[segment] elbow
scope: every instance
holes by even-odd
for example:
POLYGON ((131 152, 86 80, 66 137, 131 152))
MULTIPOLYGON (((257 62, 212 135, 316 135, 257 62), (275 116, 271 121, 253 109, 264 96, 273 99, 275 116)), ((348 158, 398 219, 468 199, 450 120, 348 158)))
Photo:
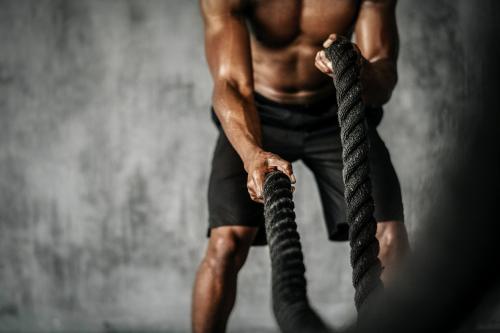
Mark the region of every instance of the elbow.
POLYGON ((254 89, 253 88, 253 84, 247 80, 239 80, 227 75, 220 75, 215 78, 214 83, 214 92, 212 98, 212 102, 216 103, 215 102, 221 98, 228 96, 235 96, 243 101, 247 101, 253 98, 254 89))
POLYGON ((385 71, 385 75, 381 75, 373 76, 369 79, 365 81, 365 88, 362 94, 363 95, 363 99, 366 105, 374 107, 380 107, 389 102, 392 96, 394 90, 398 81, 398 76, 396 70, 385 71))

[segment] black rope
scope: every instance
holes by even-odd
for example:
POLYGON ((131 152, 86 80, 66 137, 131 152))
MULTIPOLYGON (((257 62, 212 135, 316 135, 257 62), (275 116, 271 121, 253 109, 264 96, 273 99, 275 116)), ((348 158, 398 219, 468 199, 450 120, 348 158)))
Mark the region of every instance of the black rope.
MULTIPOLYGON (((380 280, 381 266, 378 256, 379 244, 375 236, 376 230, 376 222, 373 216, 374 206, 371 194, 371 185, 369 176, 368 143, 364 110, 359 79, 358 56, 352 44, 346 38, 339 38, 325 52, 332 62, 335 73, 334 83, 337 91, 338 117, 341 130, 341 140, 343 148, 343 173, 347 211, 347 221, 350 227, 349 234, 351 250, 351 264, 353 268, 353 284, 355 288, 355 305, 359 312, 371 292, 382 285, 380 280)), ((292 198, 290 178, 278 171, 273 171, 267 175, 264 185, 264 206, 265 224, 271 259, 273 308, 278 325, 283 333, 305 332, 328 332, 327 327, 310 306, 307 295, 304 263, 300 240, 295 221, 294 204, 292 198)))
POLYGON ((369 162, 368 158, 369 146, 365 117, 364 107, 361 97, 361 89, 359 77, 358 55, 349 39, 341 37, 325 50, 334 70, 334 84, 336 88, 338 107, 338 116, 341 132, 341 141, 343 149, 343 175, 345 190, 345 198, 347 209, 346 215, 349 226, 349 237, 351 249, 351 264, 353 268, 353 284, 355 288, 355 304, 359 312, 361 307, 371 292, 382 285, 380 278, 381 266, 378 256, 379 244, 375 236, 377 224, 373 216, 374 208, 373 199, 371 195, 371 184, 369 176, 369 162))
POLYGON ((279 326, 284 333, 317 333, 328 332, 324 323, 310 306, 308 301, 306 288, 305 269, 301 247, 300 238, 295 220, 294 205, 292 198, 291 184, 289 178, 280 171, 275 171, 268 174, 264 186, 264 205, 265 225, 271 260, 272 274, 272 296, 274 313, 279 326))

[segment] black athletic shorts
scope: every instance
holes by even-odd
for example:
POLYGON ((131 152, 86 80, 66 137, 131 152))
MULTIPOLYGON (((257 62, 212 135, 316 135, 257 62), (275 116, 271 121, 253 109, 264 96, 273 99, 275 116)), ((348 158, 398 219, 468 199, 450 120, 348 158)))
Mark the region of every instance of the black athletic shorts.
MULTIPOLYGON (((329 240, 343 241, 348 239, 348 229, 345 216, 344 186, 343 182, 340 134, 337 117, 337 105, 335 99, 306 105, 288 105, 271 101, 255 93, 255 101, 261 120, 263 149, 276 154, 290 162, 301 160, 313 173, 319 189, 329 240)), ((208 236, 212 228, 235 225, 255 227, 260 227, 253 245, 266 245, 263 211, 263 205, 252 201, 247 191, 247 175, 240 158, 226 137, 212 109, 212 118, 220 131, 214 152, 208 192, 209 221, 208 236)), ((403 210, 400 184, 390 159, 389 153, 384 143, 378 134, 376 128, 382 116, 382 108, 372 109, 366 109, 368 122, 370 146, 370 165, 372 188, 375 206, 375 217, 377 221, 399 220, 403 222, 403 210)))

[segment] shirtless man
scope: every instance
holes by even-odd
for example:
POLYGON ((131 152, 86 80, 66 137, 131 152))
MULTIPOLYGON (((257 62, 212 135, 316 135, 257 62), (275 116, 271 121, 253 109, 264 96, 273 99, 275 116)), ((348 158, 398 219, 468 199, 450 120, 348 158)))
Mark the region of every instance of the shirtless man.
POLYGON ((224 332, 236 295, 237 274, 244 263, 251 246, 264 243, 262 192, 264 175, 272 169, 279 169, 295 181, 291 162, 301 159, 313 172, 320 192, 329 240, 347 240, 347 231, 343 191, 341 151, 331 64, 327 59, 323 50, 339 35, 349 36, 353 33, 359 51, 363 94, 369 126, 371 175, 381 261, 384 268, 382 279, 386 280, 388 274, 409 246, 403 220, 403 210, 399 183, 386 148, 375 128, 382 115, 381 106, 389 100, 397 81, 398 36, 395 15, 396 0, 201 0, 201 10, 204 18, 206 55, 214 83, 212 116, 220 131, 213 158, 209 189, 209 240, 207 250, 198 270, 193 294, 192 323, 194 333, 224 332))

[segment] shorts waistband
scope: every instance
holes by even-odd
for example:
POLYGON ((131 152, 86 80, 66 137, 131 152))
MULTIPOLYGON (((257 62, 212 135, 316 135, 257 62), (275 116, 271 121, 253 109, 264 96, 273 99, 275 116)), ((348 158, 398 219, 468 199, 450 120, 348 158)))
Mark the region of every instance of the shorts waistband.
POLYGON ((334 128, 338 126, 337 115, 337 106, 335 98, 326 99, 310 104, 292 104, 273 101, 257 93, 254 93, 255 104, 260 116, 261 124, 284 129, 299 131, 310 131, 327 128, 334 128))
POLYGON ((310 115, 318 115, 332 111, 332 107, 336 109, 337 104, 335 96, 331 96, 318 101, 315 101, 311 103, 300 104, 284 103, 274 101, 254 91, 254 100, 257 106, 272 107, 290 111, 291 112, 304 113, 310 115))
MULTIPOLYGON (((338 122, 335 120, 334 124, 331 123, 332 117, 336 119, 338 107, 336 97, 328 97, 318 101, 308 104, 296 104, 282 103, 271 100, 255 91, 254 96, 255 103, 260 115, 263 123, 268 123, 282 127, 310 129, 314 129, 327 127, 338 126, 338 122), (278 124, 275 120, 281 121, 283 124, 278 124), (286 119, 289 121, 284 121, 286 119)), ((383 107, 375 107, 365 106, 366 119, 369 126, 376 127, 379 125, 383 117, 383 107)))

